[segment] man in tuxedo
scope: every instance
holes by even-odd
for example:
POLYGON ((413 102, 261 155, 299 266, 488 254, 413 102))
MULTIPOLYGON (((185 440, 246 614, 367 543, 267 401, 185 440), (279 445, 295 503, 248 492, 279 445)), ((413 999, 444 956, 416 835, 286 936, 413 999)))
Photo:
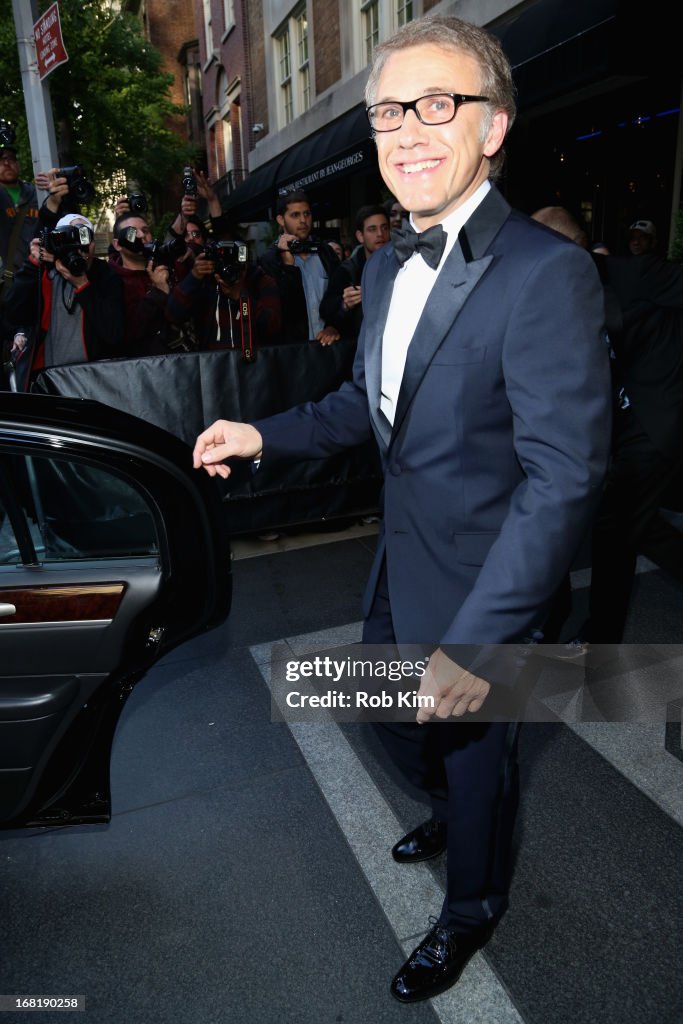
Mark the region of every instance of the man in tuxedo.
POLYGON ((490 179, 499 172, 504 138, 514 116, 514 92, 509 65, 497 41, 484 30, 451 17, 432 16, 409 23, 376 50, 365 96, 384 182, 410 214, 410 225, 367 261, 363 278, 364 316, 352 380, 323 399, 249 426, 218 420, 197 439, 193 465, 227 478, 229 455, 264 460, 325 456, 375 436, 385 470, 384 517, 364 603, 366 644, 430 644, 434 650, 419 693, 433 698, 431 709, 420 708, 415 723, 389 723, 381 730, 387 746, 406 775, 429 792, 434 815, 393 847, 394 859, 410 864, 447 851, 447 893, 437 921, 393 979, 390 992, 403 1003, 432 997, 456 982, 469 958, 486 942, 507 907, 511 840, 517 801, 515 755, 518 728, 489 712, 506 683, 487 645, 507 645, 540 632, 548 604, 570 564, 599 498, 609 443, 608 359, 602 339, 602 294, 592 260, 584 251, 511 210, 490 179))

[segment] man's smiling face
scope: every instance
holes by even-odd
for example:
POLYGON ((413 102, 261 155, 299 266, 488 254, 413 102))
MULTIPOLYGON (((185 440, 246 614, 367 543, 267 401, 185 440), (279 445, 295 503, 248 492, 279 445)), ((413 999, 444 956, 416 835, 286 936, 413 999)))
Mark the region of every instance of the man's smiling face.
MULTIPOLYGON (((483 141, 482 128, 488 113, 483 103, 466 103, 459 107, 453 120, 443 125, 422 125, 413 109, 406 112, 401 128, 388 132, 378 132, 376 138, 380 171, 387 186, 404 208, 412 213, 415 224, 421 230, 440 222, 467 199, 488 176, 489 160, 503 143, 508 118, 504 112, 496 112, 483 141)), ((390 100, 410 101, 428 94, 449 92, 476 95, 481 93, 480 72, 476 61, 468 55, 429 44, 423 44, 393 52, 388 58, 381 73, 374 102, 390 100)))

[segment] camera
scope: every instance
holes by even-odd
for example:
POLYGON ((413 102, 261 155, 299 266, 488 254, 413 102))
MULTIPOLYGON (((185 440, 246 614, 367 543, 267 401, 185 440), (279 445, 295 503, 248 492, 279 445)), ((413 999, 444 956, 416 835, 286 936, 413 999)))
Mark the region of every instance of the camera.
POLYGON ((0 147, 13 147, 16 139, 16 133, 12 124, 4 119, 0 119, 0 147))
POLYGON ((131 192, 127 197, 130 213, 138 215, 148 212, 148 204, 146 195, 141 192, 131 192))
POLYGON ((183 195, 195 197, 197 196, 197 183, 192 169, 189 165, 183 168, 183 175, 181 184, 183 195))
POLYGON ((180 237, 174 237, 166 242, 160 242, 157 240, 143 245, 143 251, 145 252, 147 259, 152 261, 152 268, 154 269, 159 266, 164 266, 172 268, 176 260, 183 256, 186 250, 186 246, 184 240, 180 237))
POLYGON ((121 246, 132 253, 144 254, 146 262, 151 260, 153 269, 159 266, 165 266, 171 268, 177 259, 185 253, 186 247, 184 240, 178 235, 167 242, 154 241, 145 243, 137 235, 137 229, 133 226, 124 227, 120 229, 117 237, 121 246))
POLYGON ((69 226, 59 230, 53 230, 43 229, 39 235, 40 244, 66 267, 69 272, 76 277, 82 276, 87 269, 88 251, 94 235, 90 228, 83 224, 69 226))
POLYGON ((59 168, 56 173, 56 177, 65 177, 69 193, 78 203, 86 204, 92 202, 95 196, 95 190, 92 184, 87 178, 83 169, 79 164, 67 167, 59 168))
POLYGON ((292 239, 288 243, 288 249, 292 254, 309 253, 318 253, 321 247, 321 243, 309 240, 292 239))
POLYGON ((245 243, 228 240, 210 241, 204 247, 203 256, 215 263, 215 271, 225 283, 230 284, 237 281, 242 270, 248 262, 248 248, 245 243))

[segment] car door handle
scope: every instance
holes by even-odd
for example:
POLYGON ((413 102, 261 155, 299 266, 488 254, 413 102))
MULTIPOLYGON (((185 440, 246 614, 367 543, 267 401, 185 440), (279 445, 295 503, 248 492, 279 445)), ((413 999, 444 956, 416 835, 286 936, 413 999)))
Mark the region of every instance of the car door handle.
POLYGON ((12 616, 16 614, 16 606, 12 604, 8 603, 0 603, 0 617, 7 616, 12 616))

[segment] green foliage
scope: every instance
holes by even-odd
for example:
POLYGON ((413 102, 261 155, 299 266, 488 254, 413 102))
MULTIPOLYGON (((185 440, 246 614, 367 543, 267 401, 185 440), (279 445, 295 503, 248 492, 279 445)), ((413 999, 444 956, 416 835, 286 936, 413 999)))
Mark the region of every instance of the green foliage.
POLYGON ((683 266, 683 206, 680 206, 677 213, 676 221, 676 225, 674 237, 671 243, 669 256, 671 260, 683 266))
MULTIPOLYGON (((61 166, 76 163, 82 164, 101 197, 112 198, 107 193, 109 178, 122 170, 152 196, 164 190, 171 175, 192 159, 192 152, 169 127, 171 120, 182 117, 185 111, 167 98, 172 76, 161 71, 161 54, 144 39, 139 22, 132 14, 122 13, 109 0, 60 0, 60 13, 63 36, 69 60, 48 76, 61 166)), ((12 121, 17 129, 17 143, 23 169, 31 167, 25 112, 11 0, 0 0, 0 75, 5 84, 0 116, 12 121)), ((41 0, 39 7, 41 14, 49 5, 49 0, 41 0)))

